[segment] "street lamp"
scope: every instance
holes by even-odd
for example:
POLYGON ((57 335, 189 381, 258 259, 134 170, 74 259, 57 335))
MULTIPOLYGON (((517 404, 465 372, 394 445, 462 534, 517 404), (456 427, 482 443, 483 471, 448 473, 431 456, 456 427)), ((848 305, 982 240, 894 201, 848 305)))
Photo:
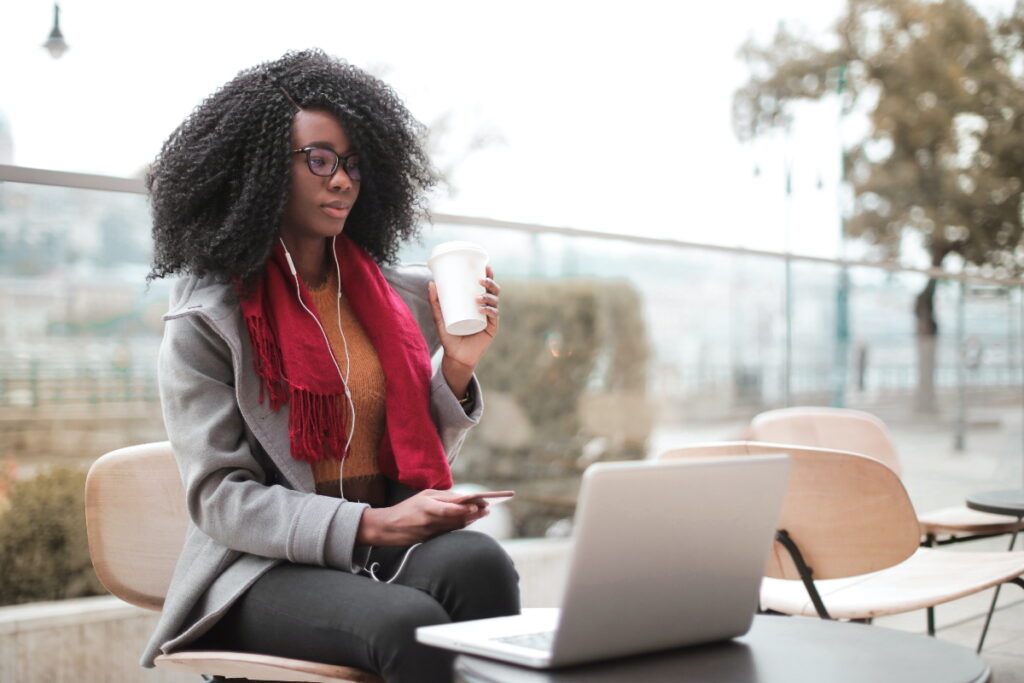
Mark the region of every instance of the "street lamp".
POLYGON ((59 15, 60 11, 59 6, 56 2, 54 8, 54 25, 47 40, 43 45, 49 52, 52 57, 56 59, 60 58, 68 49, 68 45, 65 41, 59 26, 59 15))

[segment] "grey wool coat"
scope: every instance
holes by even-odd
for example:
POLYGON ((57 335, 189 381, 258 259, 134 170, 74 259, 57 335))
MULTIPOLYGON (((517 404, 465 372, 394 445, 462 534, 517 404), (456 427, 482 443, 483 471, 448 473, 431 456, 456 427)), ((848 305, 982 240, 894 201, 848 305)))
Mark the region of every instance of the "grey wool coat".
MULTIPOLYGON (((159 357, 158 376, 165 425, 182 476, 190 520, 183 550, 178 560, 157 627, 142 656, 141 665, 152 668, 155 656, 181 649, 211 627, 249 586, 276 564, 286 561, 359 572, 368 550, 354 543, 365 504, 316 494, 311 465, 290 457, 287 405, 273 412, 268 401, 259 403, 260 385, 254 370, 249 339, 234 287, 208 278, 185 277, 174 284, 159 357)), ((475 377, 471 389, 475 404, 467 414, 437 370, 430 384, 430 412, 450 462, 456 455, 470 427, 477 423, 483 410, 482 395, 475 377)), ((426 295, 430 274, 425 266, 383 267, 385 277, 412 312, 432 354, 441 346, 426 295)))

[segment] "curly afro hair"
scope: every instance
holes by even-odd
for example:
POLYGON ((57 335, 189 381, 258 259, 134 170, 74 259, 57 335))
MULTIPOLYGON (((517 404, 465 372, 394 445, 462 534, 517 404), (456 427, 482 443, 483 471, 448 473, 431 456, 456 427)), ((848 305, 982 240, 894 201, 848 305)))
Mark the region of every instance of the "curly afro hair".
POLYGON ((294 52, 243 71, 199 105, 166 141, 146 177, 153 217, 154 257, 148 280, 174 274, 213 275, 251 285, 262 272, 276 238, 290 190, 291 128, 296 108, 325 110, 340 119, 359 154, 362 178, 359 196, 346 222, 345 233, 380 263, 395 262, 400 244, 418 233, 420 217, 426 217, 425 193, 438 180, 421 145, 423 129, 389 86, 358 68, 317 50, 294 52))

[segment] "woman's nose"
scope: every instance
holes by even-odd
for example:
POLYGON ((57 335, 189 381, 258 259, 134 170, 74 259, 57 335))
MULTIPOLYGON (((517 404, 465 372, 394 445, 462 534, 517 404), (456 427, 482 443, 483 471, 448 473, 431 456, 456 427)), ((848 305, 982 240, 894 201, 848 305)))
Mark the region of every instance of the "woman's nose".
POLYGON ((339 164, 334 174, 330 177, 329 182, 331 189, 337 189, 341 191, 349 191, 353 186, 353 182, 347 173, 344 169, 342 164, 339 164))

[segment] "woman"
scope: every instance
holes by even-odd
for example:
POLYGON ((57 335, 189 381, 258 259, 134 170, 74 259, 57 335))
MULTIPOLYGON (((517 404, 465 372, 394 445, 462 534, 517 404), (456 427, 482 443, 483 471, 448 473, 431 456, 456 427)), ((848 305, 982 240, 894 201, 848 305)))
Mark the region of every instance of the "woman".
POLYGON ((318 51, 293 53, 243 72, 201 104, 166 142, 147 179, 154 216, 154 277, 184 274, 174 287, 159 359, 159 378, 166 428, 181 470, 192 523, 168 593, 160 622, 142 658, 147 667, 157 654, 185 648, 232 649, 373 669, 390 681, 450 680, 450 658, 445 652, 416 644, 413 630, 421 625, 518 613, 517 576, 506 553, 489 537, 461 529, 487 513, 485 502, 458 502, 450 492, 450 462, 483 408, 473 371, 498 330, 498 287, 489 268, 479 303, 489 322, 485 330, 469 337, 452 337, 443 328, 435 289, 425 268, 391 267, 402 241, 415 235, 421 198, 435 178, 418 140, 419 126, 392 91, 378 79, 318 51), (439 368, 432 375, 429 357, 440 346, 445 350, 439 368))

